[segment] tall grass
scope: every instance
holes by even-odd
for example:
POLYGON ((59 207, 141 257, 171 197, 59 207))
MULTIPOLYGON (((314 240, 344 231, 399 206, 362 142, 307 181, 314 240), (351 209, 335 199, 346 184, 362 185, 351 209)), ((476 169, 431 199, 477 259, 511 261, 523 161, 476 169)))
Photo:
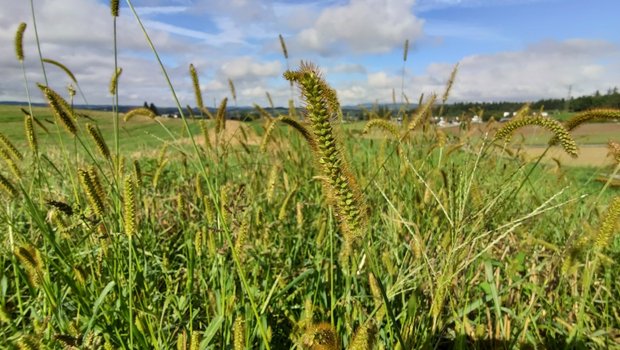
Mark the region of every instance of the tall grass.
MULTIPOLYGON (((469 125, 453 133, 439 129, 429 121, 438 99, 434 93, 408 115, 403 127, 378 118, 365 126, 340 126, 338 98, 313 64, 286 71, 285 78, 299 86, 306 105, 303 122, 293 115, 273 116, 259 108, 263 121, 248 126, 226 120, 226 98, 213 120, 186 118, 164 67, 159 61, 183 120, 177 123, 162 120, 149 110, 136 109, 124 115, 125 126, 153 124, 163 130, 155 139, 159 153, 143 153, 121 138, 118 108, 91 124, 79 117, 72 105, 46 83, 39 86, 51 110, 30 109, 21 130, 0 135, 0 237, 9 244, 0 246, 0 347, 23 349, 51 348, 118 349, 369 349, 618 347, 618 287, 618 189, 610 185, 585 185, 552 172, 543 162, 526 162, 508 137, 524 124, 542 126, 569 154, 579 154, 568 124, 524 115, 493 133, 484 126, 469 125), (37 136, 47 134, 36 117, 54 114, 57 133, 41 143, 37 136)), ((196 68, 189 65, 199 110, 205 114, 196 68)), ((118 67, 115 63, 113 103, 119 107, 118 67)), ((619 112, 605 110, 583 115, 611 118, 619 112)), ((455 68, 439 106, 444 105, 455 78, 455 68)), ((110 4, 116 22, 118 2, 110 4)), ((143 25, 146 41, 158 54, 143 25)), ((29 55, 16 50, 18 61, 29 55)), ((129 10, 139 17, 128 0, 129 10)))

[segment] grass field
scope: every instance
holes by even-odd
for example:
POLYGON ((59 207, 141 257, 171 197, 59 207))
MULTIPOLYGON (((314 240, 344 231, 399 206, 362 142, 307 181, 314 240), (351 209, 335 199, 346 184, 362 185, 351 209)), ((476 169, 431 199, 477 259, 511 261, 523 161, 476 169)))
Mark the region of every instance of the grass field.
POLYGON ((556 137, 559 144, 541 153, 578 155, 586 149, 597 154, 606 150, 587 147, 617 136, 616 125, 586 124, 593 119, 618 120, 620 110, 595 110, 572 116, 565 123, 523 115, 508 124, 487 124, 454 130, 439 129, 427 121, 439 109, 432 95, 399 126, 385 120, 353 124, 340 124, 338 98, 312 65, 304 65, 284 75, 298 87, 307 110, 303 120, 293 115, 273 116, 248 124, 227 121, 224 107, 209 121, 135 117, 126 122, 117 114, 101 113, 73 117, 75 111, 50 89, 42 87, 51 108, 36 108, 32 114, 50 133, 14 107, 0 107, 0 239, 0 349, 324 349, 405 349, 620 348, 620 241, 619 237, 620 189, 599 176, 619 173, 619 159, 594 167, 572 166, 565 158, 549 164, 526 150, 556 137), (573 118, 579 118, 580 127, 569 131, 573 118))

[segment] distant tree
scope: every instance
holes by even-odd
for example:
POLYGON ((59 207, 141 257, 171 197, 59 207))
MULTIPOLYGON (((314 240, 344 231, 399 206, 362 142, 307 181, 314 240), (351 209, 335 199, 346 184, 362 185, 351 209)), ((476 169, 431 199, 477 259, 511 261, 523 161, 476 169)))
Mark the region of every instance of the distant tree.
POLYGON ((159 115, 159 112, 157 108, 154 104, 155 103, 151 103, 149 107, 147 107, 157 115, 159 115))

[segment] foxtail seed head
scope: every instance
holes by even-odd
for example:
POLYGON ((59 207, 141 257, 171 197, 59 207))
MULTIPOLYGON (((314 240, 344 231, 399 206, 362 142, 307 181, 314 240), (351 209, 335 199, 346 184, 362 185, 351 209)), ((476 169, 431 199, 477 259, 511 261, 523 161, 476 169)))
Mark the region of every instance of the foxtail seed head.
POLYGON ((229 87, 233 101, 235 101, 236 103, 237 98, 235 86, 233 81, 229 77, 228 81, 229 87))
POLYGON ((194 91, 197 106, 201 111, 205 108, 204 105, 202 93, 200 89, 199 79, 198 77, 198 73, 194 65, 190 64, 189 70, 191 79, 192 79, 192 83, 194 91))
POLYGON ((151 119, 155 119, 156 115, 151 109, 143 107, 142 107, 131 110, 124 115, 124 121, 126 122, 128 121, 135 116, 140 115, 146 116, 150 118, 151 119))
POLYGON ((398 130, 395 124, 387 120, 376 118, 378 119, 373 119, 367 122, 362 132, 363 134, 369 133, 371 129, 376 128, 382 129, 392 135, 396 139, 398 139, 400 135, 398 130))
POLYGON ((61 63, 52 59, 44 58, 42 61, 46 63, 51 64, 59 68, 65 72, 74 83, 77 83, 77 80, 75 76, 71 70, 67 67, 61 63))
POLYGON ((5 136, 1 133, 0 134, 0 149, 3 148, 10 154, 10 156, 17 160, 23 160, 23 156, 11 141, 5 136))
POLYGON ((577 157, 577 146, 574 140, 562 124, 556 120, 540 116, 525 116, 511 120, 506 123, 495 135, 494 140, 506 139, 509 140, 514 132, 518 129, 530 125, 535 125, 543 127, 554 133, 555 137, 560 143, 566 152, 573 157, 577 157))
POLYGON ((216 130, 215 130, 218 134, 223 130, 225 129, 226 125, 226 110, 228 98, 226 96, 221 102, 216 115, 216 130))
POLYGON ((72 136, 76 136, 77 132, 77 128, 74 121, 77 119, 73 110, 69 105, 60 95, 50 88, 39 84, 39 87, 43 92, 56 118, 63 126, 72 136))
POLYGON ((116 95, 118 85, 118 81, 123 71, 123 69, 119 67, 118 67, 116 71, 114 72, 110 81, 109 90, 110 94, 114 96, 115 95, 116 95))
POLYGON ((620 196, 616 196, 608 207, 607 211, 595 240, 595 248, 598 250, 602 250, 610 245, 613 241, 613 234, 617 232, 620 222, 620 196))
POLYGON ((111 15, 114 17, 118 17, 119 15, 119 0, 111 0, 110 3, 111 15))
POLYGON ((369 321, 359 327, 349 347, 349 350, 371 350, 374 348, 374 344, 376 340, 376 335, 377 329, 373 321, 369 319, 369 321))
MULTIPOLYGON (((419 104, 416 111, 412 117, 410 122, 408 126, 409 131, 413 130, 426 118, 427 114, 431 111, 436 99, 436 95, 432 94, 428 101, 424 104, 419 104)), ((423 93, 420 98, 420 103, 423 98, 423 93)))
POLYGON ((23 41, 23 37, 25 30, 27 26, 25 22, 21 22, 18 27, 15 37, 15 50, 17 59, 21 62, 25 61, 24 60, 23 41))
POLYGON ((285 41, 282 35, 280 33, 279 35, 279 39, 282 51, 285 58, 285 59, 289 59, 288 52, 285 41))
POLYGON ((234 323, 233 328, 233 350, 245 350, 245 345, 246 341, 245 336, 246 331, 245 330, 245 322, 241 316, 237 316, 234 323))
POLYGON ((131 237, 136 234, 137 224, 136 201, 134 185, 132 177, 129 176, 124 179, 123 196, 123 215, 125 232, 127 236, 131 237))
POLYGON ((18 196, 18 192, 11 182, 1 174, 0 175, 0 189, 7 194, 10 198, 16 197, 18 196))
POLYGON ((103 157, 107 159, 111 159, 111 155, 108 147, 101 133, 97 127, 87 122, 86 127, 89 134, 95 143, 99 152, 103 157))
POLYGON ((101 186, 94 183, 98 180, 92 178, 90 173, 86 170, 80 169, 78 172, 80 182, 85 193, 89 204, 94 212, 98 217, 102 218, 104 214, 105 205, 104 204, 104 199, 102 196, 102 189, 101 191, 97 188, 101 186))
POLYGON ((21 179, 21 172, 13 159, 9 154, 6 149, 0 147, 0 158, 3 159, 11 171, 14 177, 18 179, 21 179))
POLYGON ((407 60, 408 53, 409 47, 409 39, 406 39, 404 45, 403 61, 406 62, 407 60))
POLYGON ((285 78, 298 84, 302 95, 306 102, 306 115, 310 123, 310 129, 313 135, 312 139, 316 140, 317 146, 313 151, 318 159, 323 175, 326 179, 326 191, 335 206, 344 237, 344 245, 341 251, 341 258, 346 266, 350 256, 362 236, 365 225, 365 211, 361 194, 354 178, 349 169, 334 132, 330 120, 336 115, 338 103, 334 92, 321 77, 319 71, 314 65, 303 63, 298 71, 289 71, 285 72, 285 78))
POLYGON ((335 329, 330 323, 320 323, 308 326, 305 332, 302 336, 301 342, 304 349, 315 350, 340 350, 340 341, 335 329))
POLYGON ((25 270, 27 274, 28 279, 31 285, 36 288, 36 287, 40 286, 44 271, 43 268, 43 262, 41 258, 40 253, 34 246, 30 245, 24 245, 15 249, 15 255, 18 259, 25 270))

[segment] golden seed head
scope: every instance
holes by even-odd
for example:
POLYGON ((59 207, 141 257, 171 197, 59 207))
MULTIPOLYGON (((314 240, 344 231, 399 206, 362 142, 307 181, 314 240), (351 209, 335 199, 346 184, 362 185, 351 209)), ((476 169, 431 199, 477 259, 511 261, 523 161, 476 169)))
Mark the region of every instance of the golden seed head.
POLYGON ((116 95, 118 85, 118 81, 121 75, 123 70, 119 67, 113 74, 111 80, 110 79, 109 91, 112 96, 116 95))
POLYGON ((195 95, 196 102, 199 109, 202 110, 205 108, 204 106, 202 94, 200 87, 198 75, 197 71, 194 65, 190 64, 189 70, 190 72, 190 76, 192 80, 193 87, 195 95))
POLYGON ((15 37, 15 50, 17 59, 21 62, 25 61, 24 60, 23 41, 23 37, 25 30, 27 26, 25 22, 21 22, 18 27, 15 37))
POLYGON ((413 130, 424 121, 431 111, 436 99, 436 95, 432 94, 428 101, 423 104, 421 102, 423 98, 423 93, 420 98, 420 103, 416 111, 412 117, 410 122, 408 126, 409 131, 413 130))
POLYGON ((246 343, 245 338, 245 322, 241 316, 237 316, 234 323, 233 328, 233 340, 234 344, 233 349, 236 350, 246 350, 245 343, 246 343))

